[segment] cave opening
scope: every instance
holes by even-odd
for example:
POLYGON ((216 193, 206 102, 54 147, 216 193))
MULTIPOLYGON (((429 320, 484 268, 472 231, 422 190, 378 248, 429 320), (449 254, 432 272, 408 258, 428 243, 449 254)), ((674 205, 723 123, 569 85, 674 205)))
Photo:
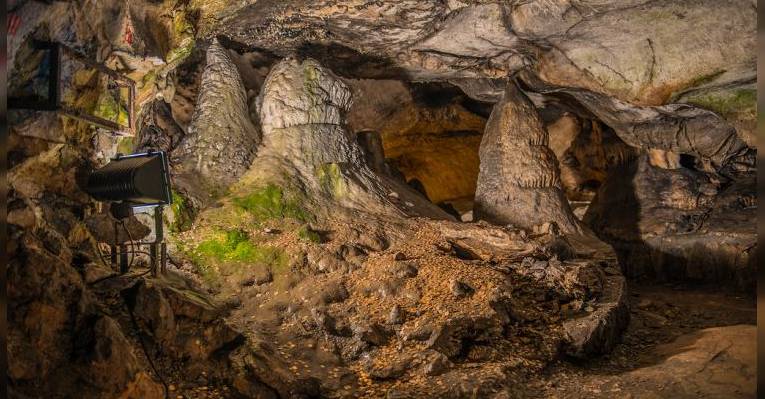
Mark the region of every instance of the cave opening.
POLYGON ((469 99, 457 86, 440 82, 420 83, 392 80, 349 80, 356 96, 348 117, 351 129, 364 137, 359 139, 366 152, 381 152, 385 162, 384 172, 402 181, 459 220, 466 221, 472 220, 472 202, 475 192, 479 166, 478 152, 486 120, 491 110, 492 104, 469 99), (370 135, 379 135, 379 149, 370 148, 370 135))
MULTIPOLYGON (((458 220, 466 222, 473 221, 473 208, 480 163, 479 151, 487 120, 496 103, 472 99, 456 85, 443 82, 410 82, 394 80, 351 80, 357 96, 349 113, 349 122, 367 156, 367 162, 378 172, 388 174, 400 180, 458 220)), ((550 101, 537 93, 529 93, 535 101, 535 108, 548 134, 548 145, 558 161, 563 191, 577 218, 582 219, 595 194, 608 175, 608 171, 633 159, 637 151, 620 140, 611 128, 587 111, 573 99, 557 99, 550 101)))

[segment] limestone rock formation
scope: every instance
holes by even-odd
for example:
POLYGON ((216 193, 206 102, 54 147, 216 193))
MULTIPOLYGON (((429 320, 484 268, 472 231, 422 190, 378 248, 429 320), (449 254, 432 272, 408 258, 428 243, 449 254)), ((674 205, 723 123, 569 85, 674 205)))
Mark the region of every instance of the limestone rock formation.
POLYGON ((206 66, 201 79, 200 93, 187 134, 174 155, 176 164, 175 179, 176 183, 190 197, 201 204, 206 204, 224 192, 249 168, 261 139, 259 130, 253 124, 249 117, 246 93, 237 70, 226 51, 219 43, 213 42, 207 50, 206 66))
POLYGON ((316 200, 319 204, 324 201, 333 201, 350 210, 366 209, 370 206, 381 206, 380 211, 397 214, 402 212, 440 217, 448 217, 439 209, 416 194, 408 187, 387 176, 375 174, 366 163, 364 154, 353 135, 346 128, 346 116, 351 103, 351 94, 347 85, 330 71, 312 60, 285 60, 273 67, 265 82, 258 102, 259 116, 263 132, 263 146, 252 168, 243 181, 251 183, 258 180, 260 184, 274 183, 297 187, 308 192, 307 198, 316 200))
POLYGON ((363 151, 344 127, 351 98, 346 84, 314 60, 285 60, 272 67, 258 102, 265 138, 252 167, 215 208, 202 209, 192 229, 179 235, 187 270, 198 272, 217 299, 237 302, 226 321, 245 336, 246 344, 231 355, 232 359, 282 396, 313 395, 353 396, 355 391, 371 397, 391 390, 405 396, 438 397, 446 395, 456 381, 468 379, 460 392, 508 392, 508 382, 527 379, 524 368, 537 369, 552 360, 563 346, 575 356, 586 356, 610 350, 626 323, 623 280, 615 267, 613 252, 599 243, 570 242, 551 228, 527 236, 525 230, 480 224, 464 225, 446 220, 441 211, 411 189, 368 166, 363 151), (549 317, 535 309, 557 308, 549 317), (535 343, 519 338, 524 334, 535 334, 535 343), (605 275, 602 266, 607 265, 617 274, 605 275), (598 308, 586 311, 585 301, 598 308))
POLYGON ((636 278, 649 276, 663 280, 675 281, 680 279, 715 282, 751 292, 754 288, 754 249, 756 245, 756 200, 754 175, 748 173, 726 177, 706 173, 684 165, 674 170, 653 166, 645 155, 612 172, 605 182, 585 215, 585 221, 605 240, 612 244, 619 254, 625 275, 636 278))
POLYGON ((342 65, 369 73, 385 73, 389 76, 404 71, 420 78, 503 77, 527 65, 536 57, 541 61, 536 67, 544 79, 559 86, 584 88, 642 105, 665 104, 673 93, 680 93, 700 84, 721 86, 733 82, 738 83, 753 79, 755 27, 752 1, 646 3, 639 1, 616 2, 588 1, 574 4, 564 0, 498 4, 441 3, 433 1, 339 7, 332 1, 306 3, 296 0, 289 4, 244 4, 205 7, 204 32, 224 33, 240 42, 281 52, 293 51, 308 41, 335 47, 357 63, 342 65), (687 68, 689 49, 705 48, 693 53, 693 68, 687 68), (727 26, 717 23, 719 17, 731 22, 727 26), (660 29, 650 22, 662 21, 660 29), (384 59, 393 60, 383 69, 384 59))
POLYGON ((465 212, 471 209, 478 172, 478 149, 486 119, 472 110, 478 103, 470 100, 462 93, 447 85, 431 84, 415 84, 407 85, 399 81, 389 80, 354 79, 348 81, 354 100, 348 114, 348 126, 354 132, 369 130, 379 132, 384 156, 392 168, 389 172, 399 171, 407 182, 420 182, 429 200, 437 204, 447 202, 465 212))
POLYGON ((752 158, 751 150, 737 133, 733 125, 712 111, 684 104, 671 104, 659 106, 639 106, 602 94, 576 88, 560 88, 548 86, 529 73, 523 73, 524 81, 528 83, 537 91, 549 94, 564 94, 572 96, 584 107, 613 129, 620 139, 630 146, 642 149, 657 149, 692 155, 700 159, 708 170, 717 170, 725 167, 732 163, 743 163, 743 170, 751 166, 752 158))
POLYGON ((452 80, 476 98, 499 100, 500 91, 485 79, 502 78, 529 66, 543 83, 573 95, 631 145, 689 152, 708 159, 717 166, 746 149, 742 142, 752 143, 749 127, 754 119, 751 83, 754 78, 755 13, 752 1, 713 1, 656 3, 587 1, 574 4, 569 1, 536 1, 505 5, 427 2, 401 2, 386 5, 364 4, 352 7, 337 7, 332 0, 308 4, 295 0, 290 5, 263 3, 205 7, 202 30, 208 34, 223 33, 240 42, 281 53, 305 51, 336 70, 363 77, 411 77, 422 80, 452 80), (663 105, 676 102, 691 104, 652 111, 643 107, 663 105), (311 51, 307 43, 316 43, 316 47, 335 51, 311 51), (706 134, 697 133, 712 127, 717 131, 706 134), (737 27, 717 23, 722 18, 737 27), (460 41, 444 39, 459 35, 460 41), (688 67, 690 53, 693 67, 688 67), (731 123, 743 129, 732 129, 731 123))
POLYGON ((480 150, 481 165, 475 199, 474 217, 500 224, 510 224, 527 228, 553 221, 566 233, 578 233, 582 231, 562 191, 557 160, 548 146, 548 134, 541 122, 536 110, 515 83, 511 82, 507 87, 501 102, 497 104, 487 124, 480 150))
POLYGON ((574 201, 585 202, 591 200, 597 190, 612 169, 628 162, 636 156, 634 148, 627 145, 616 136, 613 130, 596 120, 580 118, 570 113, 565 113, 546 126, 550 139, 550 148, 555 154, 559 162, 561 174, 561 183, 567 198, 574 201))
POLYGON ((151 149, 164 151, 168 153, 172 151, 178 146, 185 135, 185 131, 179 125, 176 121, 173 115, 171 106, 163 99, 157 99, 146 105, 142 110, 141 119, 138 123, 138 141, 135 146, 135 151, 139 152, 151 149))

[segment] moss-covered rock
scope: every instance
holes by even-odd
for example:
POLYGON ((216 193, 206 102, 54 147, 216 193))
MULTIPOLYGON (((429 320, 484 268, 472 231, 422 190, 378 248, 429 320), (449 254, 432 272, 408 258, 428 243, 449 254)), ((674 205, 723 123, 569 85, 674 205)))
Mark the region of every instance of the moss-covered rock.
POLYGON ((257 219, 261 221, 280 218, 291 218, 302 221, 307 221, 310 217, 309 213, 303 208, 299 200, 296 196, 287 196, 282 188, 274 184, 269 184, 261 188, 258 188, 246 195, 233 198, 233 202, 236 207, 245 211, 257 219))
POLYGON ((321 239, 320 235, 315 231, 304 225, 299 228, 297 232, 298 237, 303 240, 315 243, 320 243, 321 239))
POLYGON ((725 117, 729 116, 738 115, 756 118, 757 102, 757 94, 755 89, 737 89, 737 90, 718 92, 706 93, 690 96, 687 100, 687 102, 715 112, 725 117))
POLYGON ((194 247, 186 252, 192 260, 199 274, 212 286, 218 285, 221 278, 229 275, 247 273, 247 269, 258 268, 267 268, 272 271, 281 272, 288 264, 288 258, 285 252, 279 248, 258 244, 252 240, 246 231, 238 229, 215 231, 210 237, 200 242, 194 247))
POLYGON ((317 175, 319 182, 323 189, 330 193, 334 198, 340 198, 346 195, 348 191, 348 187, 339 164, 335 163, 328 163, 322 165, 317 168, 317 175))
POLYGON ((188 230, 192 224, 194 216, 194 211, 186 199, 174 189, 171 194, 172 196, 172 202, 170 206, 170 211, 172 216, 172 220, 168 220, 169 227, 171 232, 180 232, 188 230))

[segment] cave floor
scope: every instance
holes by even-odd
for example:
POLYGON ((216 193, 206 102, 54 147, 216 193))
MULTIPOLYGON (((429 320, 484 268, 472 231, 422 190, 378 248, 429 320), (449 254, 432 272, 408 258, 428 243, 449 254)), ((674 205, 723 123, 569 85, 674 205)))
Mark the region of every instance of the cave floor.
MULTIPOLYGON (((647 284, 630 282, 631 319, 622 341, 610 354, 587 361, 562 360, 551 366, 544 375, 519 391, 520 397, 568 398, 754 398, 756 390, 756 306, 753 298, 719 291, 710 286, 687 286, 647 284)), ((196 383, 180 382, 171 377, 171 398, 229 398, 233 389, 200 381, 196 383)))
POLYGON ((631 320, 622 340, 612 353, 586 362, 561 361, 550 367, 547 374, 533 383, 541 397, 564 398, 754 398, 756 394, 756 304, 753 298, 718 291, 708 286, 673 286, 630 282, 631 320))

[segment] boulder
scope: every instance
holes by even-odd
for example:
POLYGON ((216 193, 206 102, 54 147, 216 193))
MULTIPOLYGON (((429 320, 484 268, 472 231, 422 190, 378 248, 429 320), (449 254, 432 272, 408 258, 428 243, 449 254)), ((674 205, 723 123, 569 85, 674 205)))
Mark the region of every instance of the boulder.
POLYGON ((654 166, 646 155, 614 171, 599 190, 584 219, 602 239, 613 245, 620 258, 620 264, 625 275, 632 278, 652 278, 664 281, 681 281, 715 282, 741 291, 754 292, 756 225, 755 179, 751 173, 733 175, 729 178, 683 166, 673 170, 654 166))
POLYGON ((621 335, 629 321, 629 312, 626 282, 623 276, 618 275, 604 277, 603 292, 599 297, 595 306, 588 311, 582 316, 576 316, 565 321, 563 325, 567 338, 565 349, 567 355, 580 358, 587 358, 603 354, 609 353, 620 340, 621 335))

